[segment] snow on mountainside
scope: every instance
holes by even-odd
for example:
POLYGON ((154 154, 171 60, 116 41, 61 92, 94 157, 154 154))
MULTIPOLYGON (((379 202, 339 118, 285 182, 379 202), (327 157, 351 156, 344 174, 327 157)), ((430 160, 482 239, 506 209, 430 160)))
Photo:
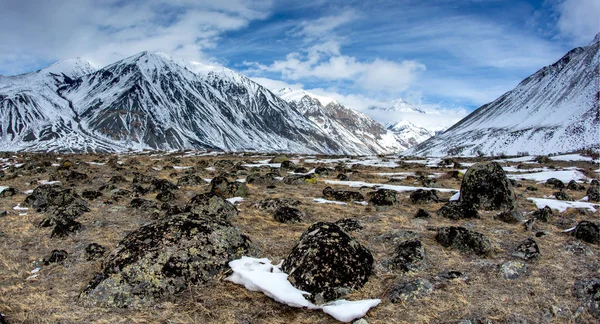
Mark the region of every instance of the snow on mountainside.
POLYGON ((443 133, 403 153, 407 155, 438 156, 453 155, 500 154, 516 155, 525 152, 532 154, 547 154, 572 151, 585 148, 600 147, 600 92, 599 88, 600 72, 600 33, 593 43, 587 46, 573 49, 555 63, 541 69, 521 82, 516 88, 506 93, 494 101, 479 108, 443 133))
POLYGON ((331 137, 329 132, 305 117, 295 108, 262 86, 239 74, 227 69, 203 73, 193 73, 182 62, 172 59, 164 54, 143 52, 97 70, 80 60, 63 61, 36 72, 17 76, 0 78, 0 150, 59 151, 118 151, 148 149, 170 150, 185 149, 213 149, 229 151, 276 151, 336 154, 370 154, 388 152, 383 150, 392 146, 372 145, 368 140, 364 143, 343 136, 331 137))
POLYGON ((380 154, 387 154, 399 152, 407 148, 396 140, 393 133, 386 130, 383 126, 366 115, 344 106, 335 100, 326 97, 318 96, 303 90, 292 90, 288 88, 284 88, 275 92, 282 98, 287 101, 307 118, 313 122, 330 138, 337 142, 347 142, 347 146, 352 147, 355 151, 369 154, 365 152, 376 152, 380 154))
POLYGON ((411 105, 405 101, 401 98, 393 100, 390 104, 391 105, 383 106, 371 106, 367 109, 372 110, 377 110, 391 112, 414 112, 421 113, 425 114, 425 111, 411 105))

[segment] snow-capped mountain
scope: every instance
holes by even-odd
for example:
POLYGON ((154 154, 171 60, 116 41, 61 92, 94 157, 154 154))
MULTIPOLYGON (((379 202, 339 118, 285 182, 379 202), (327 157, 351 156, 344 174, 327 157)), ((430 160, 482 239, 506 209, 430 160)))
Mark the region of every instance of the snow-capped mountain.
POLYGON ((479 108, 440 135, 430 139, 403 153, 407 155, 439 156, 452 155, 501 154, 516 155, 520 153, 539 154, 550 154, 600 146, 600 33, 587 47, 576 48, 570 51, 556 63, 541 69, 521 82, 516 88, 506 93, 494 101, 479 108))
POLYGON ((332 138, 329 133, 308 119, 294 107, 262 86, 235 72, 225 69, 204 73, 193 73, 186 65, 163 54, 143 52, 97 70, 87 63, 80 60, 63 61, 36 72, 17 76, 0 78, 0 150, 59 151, 117 151, 149 149, 169 150, 186 149, 215 149, 229 151, 276 151, 336 154, 366 154, 383 153, 381 147, 358 143, 352 138, 332 138))
POLYGON ((367 109, 372 110, 376 110, 390 112, 401 112, 420 113, 425 114, 425 111, 422 110, 408 103, 401 98, 399 98, 392 101, 389 105, 385 105, 371 106, 367 109))
POLYGON ((303 90, 292 90, 288 88, 284 88, 275 92, 282 98, 287 101, 307 118, 317 125, 328 137, 338 142, 343 142, 348 146, 353 148, 353 150, 362 154, 369 154, 366 152, 377 152, 381 154, 387 154, 399 152, 407 148, 396 140, 394 134, 390 131, 386 130, 383 126, 366 115, 346 107, 335 100, 324 96, 318 96, 303 90))

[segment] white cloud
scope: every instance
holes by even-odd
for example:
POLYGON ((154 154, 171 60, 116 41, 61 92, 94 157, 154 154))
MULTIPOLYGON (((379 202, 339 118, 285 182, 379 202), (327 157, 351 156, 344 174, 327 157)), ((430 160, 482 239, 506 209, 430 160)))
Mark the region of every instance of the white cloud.
POLYGON ((345 10, 335 15, 327 16, 311 21, 303 21, 296 30, 295 34, 299 36, 304 36, 309 39, 320 38, 324 37, 329 39, 332 35, 332 31, 339 27, 352 21, 360 16, 353 10, 345 10))
POLYGON ((557 25, 561 33, 568 37, 572 37, 575 43, 580 46, 585 45, 592 41, 595 35, 600 32, 600 1, 596 0, 565 0, 559 3, 558 8, 560 16, 557 25))

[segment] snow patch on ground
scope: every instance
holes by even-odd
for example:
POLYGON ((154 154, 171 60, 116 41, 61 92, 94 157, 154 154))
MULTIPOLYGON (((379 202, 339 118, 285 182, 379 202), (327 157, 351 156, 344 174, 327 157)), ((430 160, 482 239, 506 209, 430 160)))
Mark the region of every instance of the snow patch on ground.
POLYGON ((348 204, 346 202, 334 201, 321 198, 313 198, 313 201, 317 203, 328 204, 346 205, 348 204))
POLYGON ((460 192, 461 191, 457 192, 448 200, 451 201, 455 201, 459 200, 460 196, 460 192))
POLYGON ((455 189, 442 188, 438 188, 418 187, 408 186, 392 185, 384 184, 370 183, 359 181, 344 181, 328 180, 323 181, 328 184, 340 185, 344 185, 352 187, 377 187, 377 189, 388 189, 396 191, 401 192, 415 191, 419 189, 428 190, 435 190, 441 192, 455 192, 459 191, 455 189))
POLYGON ((587 177, 581 172, 576 170, 565 170, 561 171, 549 171, 529 173, 519 174, 513 175, 512 173, 506 176, 511 179, 519 180, 523 179, 536 181, 540 182, 544 182, 551 178, 555 178, 567 183, 572 180, 581 181, 586 181, 587 177))
POLYGON ((232 275, 225 279, 240 285, 251 291, 259 291, 278 302, 292 307, 314 309, 321 309, 339 321, 348 322, 364 316, 370 308, 377 306, 382 301, 378 299, 356 301, 339 300, 323 305, 314 305, 303 296, 310 294, 292 286, 288 279, 288 275, 281 270, 281 264, 277 265, 272 265, 269 259, 265 258, 260 259, 247 257, 243 256, 242 258, 229 262, 229 265, 233 271, 232 275))
POLYGON ((592 212, 596 212, 596 207, 600 207, 600 205, 586 202, 576 201, 577 202, 569 201, 562 201, 553 199, 537 198, 526 198, 536 204, 537 208, 543 208, 547 206, 552 209, 558 210, 559 212, 563 212, 570 208, 575 208, 586 209, 592 212))
POLYGON ((587 156, 583 156, 579 154, 568 154, 566 155, 552 156, 548 159, 555 161, 593 161, 593 159, 592 158, 587 156))
POLYGON ((10 187, 4 186, 0 186, 0 193, 4 192, 3 191, 8 189, 10 187))
POLYGON ((244 198, 240 197, 235 197, 226 199, 228 201, 233 204, 244 201, 244 198))

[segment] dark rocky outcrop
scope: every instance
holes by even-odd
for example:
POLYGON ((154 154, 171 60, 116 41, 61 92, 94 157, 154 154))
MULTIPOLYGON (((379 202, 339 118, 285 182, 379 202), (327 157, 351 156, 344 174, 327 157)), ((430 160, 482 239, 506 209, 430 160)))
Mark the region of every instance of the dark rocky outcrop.
POLYGON ((224 176, 219 176, 212 179, 211 183, 210 192, 216 195, 220 196, 224 198, 241 197, 246 197, 248 194, 248 189, 247 184, 236 181, 230 182, 224 176))
POLYGON ((575 282, 573 289, 573 293, 577 298, 590 313, 593 316, 600 321, 600 278, 592 278, 587 280, 579 280, 575 282))
POLYGON ((54 263, 59 263, 67 259, 68 255, 68 253, 64 250, 53 250, 50 255, 46 257, 42 260, 44 265, 48 265, 54 263))
POLYGON ((298 175, 288 175, 281 181, 285 184, 292 185, 296 185, 307 184, 316 183, 317 179, 315 174, 313 173, 314 174, 298 175))
POLYGON ((149 188, 150 192, 157 192, 174 191, 178 190, 178 186, 169 181, 165 179, 152 179, 151 184, 149 188))
POLYGON ((421 241, 417 239, 413 239, 399 243, 395 249, 393 258, 390 264, 392 268, 407 272, 416 270, 420 268, 423 262, 425 256, 425 252, 421 241))
POLYGON ((600 228, 597 224, 587 221, 580 221, 577 225, 573 232, 574 237, 583 241, 594 244, 600 244, 600 228))
POLYGON ((437 194, 437 191, 433 190, 429 190, 419 189, 410 194, 410 198, 412 202, 413 203, 417 204, 417 203, 421 204, 425 203, 436 202, 440 201, 440 199, 437 194))
POLYGON ((84 200, 71 189, 64 189, 63 187, 56 185, 41 185, 35 189, 30 195, 26 197, 22 206, 27 207, 34 208, 40 211, 51 211, 57 208, 65 208, 68 206, 78 207, 82 210, 88 211, 87 204, 84 200))
POLYGON ((85 249, 86 254, 86 258, 88 261, 92 261, 103 257, 106 252, 106 248, 103 246, 99 244, 95 243, 90 243, 85 249))
POLYGON ((474 165, 468 169, 464 176, 461 184, 460 197, 460 201, 474 206, 475 208, 487 210, 509 210, 514 209, 516 199, 513 188, 500 164, 496 162, 482 162, 474 165))
POLYGON ((511 254, 512 256, 520 258, 526 260, 530 260, 535 259, 540 257, 540 253, 539 248, 537 244, 534 239, 528 238, 517 246, 511 254))
POLYGON ((280 177, 280 175, 276 173, 268 173, 264 174, 254 173, 249 175, 248 175, 246 179, 246 183, 250 184, 261 185, 273 185, 278 183, 279 182, 278 177, 280 177))
POLYGON ((471 204, 463 202, 459 200, 460 201, 450 201, 442 206, 437 212, 438 215, 442 217, 447 218, 454 220, 467 219, 476 219, 480 218, 477 210, 471 204))
POLYGON ((289 198, 269 198, 262 200, 255 203, 252 206, 258 209, 265 210, 275 210, 283 206, 293 207, 300 205, 300 201, 295 199, 289 198))
POLYGON ((484 235, 474 231, 461 227, 451 226, 453 227, 442 227, 437 230, 437 234, 435 238, 438 243, 445 247, 451 247, 459 250, 463 252, 472 253, 483 256, 490 255, 494 251, 494 247, 491 241, 484 235))
POLYGON ((296 164, 289 160, 288 160, 281 162, 280 168, 286 170, 293 170, 297 168, 296 164))
POLYGON ((283 223, 294 223, 301 222, 305 219, 305 214, 301 210, 291 207, 286 206, 282 206, 275 210, 273 216, 276 221, 283 223))
POLYGON ((545 222, 551 221, 550 220, 551 218, 553 213, 550 207, 546 206, 543 208, 539 209, 532 214, 532 218, 545 222))
POLYGON ((340 190, 334 189, 328 186, 328 187, 324 188, 322 192, 324 197, 330 200, 350 202, 359 201, 365 201, 364 196, 360 192, 344 190, 340 190))
POLYGON ((0 197, 10 197, 15 195, 16 194, 16 190, 14 188, 10 187, 9 187, 1 191, 0 192, 0 197))
POLYGON ((416 213, 414 217, 417 218, 430 218, 431 216, 429 212, 421 208, 416 212, 416 213))
POLYGON ((574 180, 572 180, 567 184, 566 189, 576 191, 581 191, 585 190, 585 186, 582 185, 578 183, 574 180))
POLYGON ((399 203, 397 192, 393 190, 387 189, 379 189, 376 191, 367 193, 367 198, 370 204, 377 206, 391 206, 399 203))
POLYGON ((112 253, 102 262, 102 270, 89 284, 80 297, 86 306, 98 304, 119 307, 137 308, 141 306, 150 305, 164 297, 178 293, 187 288, 190 284, 205 283, 225 269, 229 261, 247 254, 250 250, 250 240, 229 223, 214 217, 206 217, 189 214, 181 214, 142 227, 126 236, 112 253))
POLYGON ((589 201, 594 202, 600 202, 600 188, 597 186, 591 185, 586 192, 586 194, 588 198, 589 201))
POLYGON ((178 179, 177 181, 177 185, 180 186, 200 186, 206 184, 206 183, 203 178, 197 175, 191 174, 187 175, 185 175, 178 179))
POLYGON ((84 198, 88 200, 94 200, 97 198, 101 197, 103 194, 103 193, 98 191, 92 190, 84 190, 81 195, 84 198))
POLYGON ((524 219, 523 213, 518 210, 514 209, 513 210, 505 211, 497 215, 495 218, 503 222, 512 224, 521 223, 524 219))
POLYGON ((564 191, 560 190, 562 191, 555 192, 554 195, 557 200, 568 201, 574 201, 574 199, 564 191))
POLYGON ((169 202, 175 200, 176 198, 175 194, 171 191, 170 190, 166 190, 161 192, 160 192, 156 195, 156 199, 161 202, 169 202))
POLYGON ((335 299, 363 286, 372 272, 373 266, 373 257, 368 249, 363 246, 334 223, 319 222, 309 227, 302 235, 298 243, 284 260, 282 270, 290 275, 288 279, 298 289, 311 293, 309 299, 319 304, 323 302, 335 299))
POLYGON ((411 302, 416 299, 422 297, 429 295, 433 290, 433 285, 429 280, 425 279, 418 279, 408 282, 404 282, 396 284, 391 290, 389 294, 389 298, 392 303, 404 303, 411 302))
POLYGON ((190 200, 185 207, 186 212, 198 215, 211 216, 219 219, 226 220, 237 216, 238 212, 235 206, 224 198, 212 193, 198 194, 190 200))
POLYGON ((130 207, 146 211, 152 211, 158 209, 158 204, 155 202, 150 200, 139 198, 133 198, 130 203, 130 207))
POLYGON ((546 180, 545 184, 548 186, 550 186, 555 189, 564 189, 565 187, 564 183, 560 180, 555 178, 551 178, 547 180, 546 180))
POLYGON ((363 227, 358 220, 351 218, 344 218, 339 220, 334 223, 344 230, 344 231, 349 232, 359 231, 363 229, 363 227))

